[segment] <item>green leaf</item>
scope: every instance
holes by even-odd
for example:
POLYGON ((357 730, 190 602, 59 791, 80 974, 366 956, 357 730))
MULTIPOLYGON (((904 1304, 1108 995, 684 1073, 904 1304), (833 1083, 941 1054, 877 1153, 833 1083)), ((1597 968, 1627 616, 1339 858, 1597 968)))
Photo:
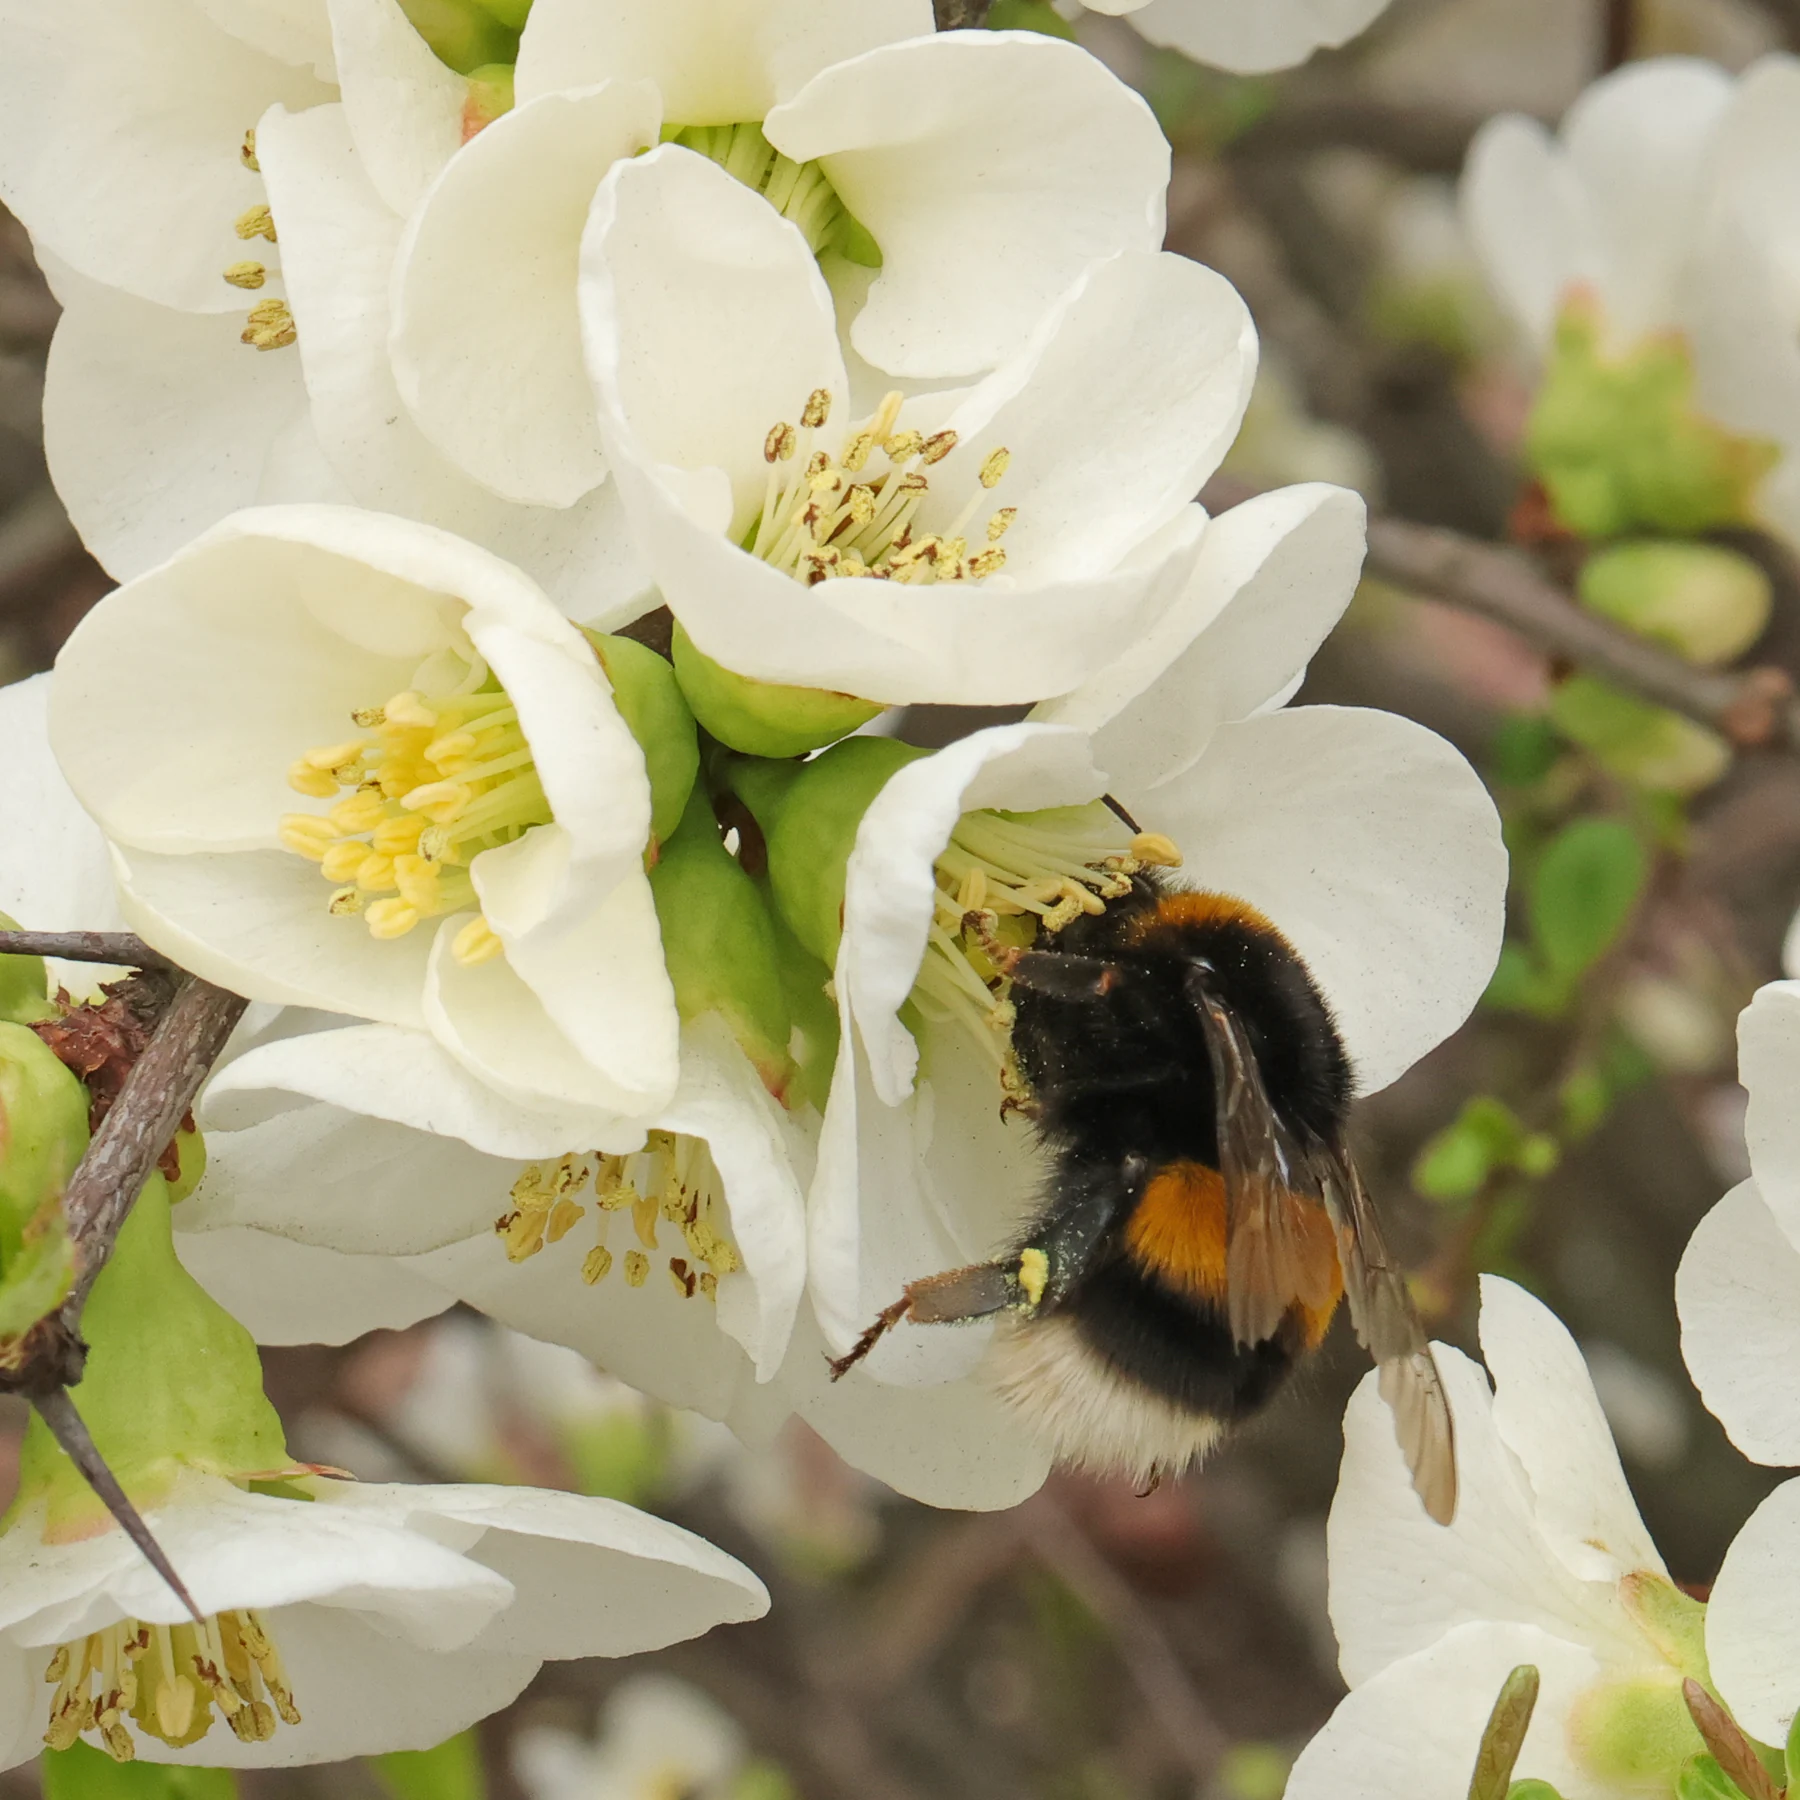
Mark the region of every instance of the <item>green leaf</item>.
POLYGON ((46 1751, 39 1760, 45 1800, 236 1800, 239 1791, 235 1777, 229 1770, 190 1768, 139 1761, 122 1764, 84 1742, 78 1742, 65 1751, 46 1751))
POLYGON ((1494 973, 1483 996, 1483 1003, 1498 1010, 1522 1012, 1541 1018, 1554 1018, 1566 1010, 1571 996, 1571 984, 1568 979, 1539 967, 1528 948, 1515 941, 1503 945, 1494 973))
POLYGON ((1490 743, 1488 760, 1496 781, 1502 784, 1520 787, 1534 786, 1550 773, 1559 753, 1560 745, 1556 729, 1544 713, 1514 713, 1503 720, 1490 743))
POLYGON ((1622 821, 1583 818, 1566 827, 1549 845, 1532 876, 1528 901, 1534 937, 1549 971, 1569 979, 1580 975, 1606 954, 1623 933, 1647 881, 1650 861, 1636 835, 1622 821))
POLYGON ((987 18, 987 29, 995 31, 1030 31, 1075 42, 1076 35, 1070 23, 1062 18, 1048 0, 994 0, 987 18))
POLYGON ((1709 1754, 1701 1753, 1689 1758, 1677 1775, 1675 1790, 1677 1800, 1744 1800, 1741 1791, 1724 1772, 1715 1758, 1709 1754))
POLYGON ((370 1758, 369 1763, 384 1791, 395 1800, 485 1800, 487 1790, 477 1740, 473 1731, 466 1731, 431 1750, 419 1752, 396 1752, 370 1758))

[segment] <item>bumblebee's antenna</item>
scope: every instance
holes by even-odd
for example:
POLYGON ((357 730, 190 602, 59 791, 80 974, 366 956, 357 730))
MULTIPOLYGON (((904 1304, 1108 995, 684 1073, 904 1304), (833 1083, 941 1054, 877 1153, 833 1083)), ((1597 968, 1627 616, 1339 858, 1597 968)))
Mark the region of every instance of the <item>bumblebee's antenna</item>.
POLYGON ((1142 835, 1142 829, 1126 808, 1112 794, 1105 794, 1101 796, 1102 803, 1136 835, 1142 835))

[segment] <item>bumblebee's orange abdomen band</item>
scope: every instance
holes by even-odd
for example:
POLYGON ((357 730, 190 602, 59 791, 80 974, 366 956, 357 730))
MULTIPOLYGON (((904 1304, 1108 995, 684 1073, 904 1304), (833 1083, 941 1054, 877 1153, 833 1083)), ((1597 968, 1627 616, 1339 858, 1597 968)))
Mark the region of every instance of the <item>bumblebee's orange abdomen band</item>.
MULTIPOLYGON (((1164 1166, 1152 1176, 1128 1223, 1126 1237, 1131 1257, 1143 1270, 1174 1290, 1224 1307, 1227 1297, 1227 1240, 1224 1183, 1220 1172, 1197 1162, 1180 1162, 1164 1166)), ((1335 1237, 1322 1207, 1307 1206, 1305 1230, 1317 1233, 1329 1248, 1333 1274, 1330 1299, 1318 1308, 1297 1308, 1304 1345, 1309 1350, 1323 1340, 1342 1297, 1341 1273, 1337 1268, 1335 1237)))

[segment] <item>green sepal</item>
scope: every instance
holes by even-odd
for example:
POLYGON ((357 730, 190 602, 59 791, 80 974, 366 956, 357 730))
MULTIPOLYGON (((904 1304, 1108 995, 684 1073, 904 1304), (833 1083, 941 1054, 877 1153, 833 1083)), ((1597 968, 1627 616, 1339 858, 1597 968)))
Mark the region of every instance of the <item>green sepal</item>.
POLYGON ((473 1731, 463 1731, 434 1748, 422 1751, 394 1752, 369 1757, 369 1765, 383 1791, 394 1800, 485 1800, 487 1788, 478 1741, 473 1731))
POLYGON ((1620 1579, 1618 1597, 1645 1635, 1670 1665, 1709 1688, 1712 1683, 1705 1642, 1706 1606, 1663 1578, 1646 1572, 1635 1572, 1620 1579))
POLYGON ((1691 795, 1717 781, 1729 766, 1732 753, 1721 738, 1696 722, 1615 688, 1592 676, 1573 674, 1555 687, 1550 700, 1550 716, 1567 737, 1586 748, 1611 772, 1647 790, 1691 795))
POLYGON ((401 0, 402 11, 438 59, 459 74, 467 75, 486 65, 517 62, 519 31, 507 26, 476 0, 401 0))
POLYGON ((1551 1784, 1536 1777, 1514 1781, 1507 1790, 1507 1800, 1562 1800, 1561 1793, 1551 1784))
POLYGON ((1590 301, 1566 305, 1556 327, 1553 351, 1528 424, 1525 446, 1528 464, 1540 480, 1558 521, 1581 537, 1607 538, 1645 530, 1690 536, 1728 525, 1753 523, 1755 490, 1781 453, 1773 442, 1734 435, 1694 410, 1692 362, 1684 341, 1674 334, 1651 337, 1618 358, 1603 353, 1599 313, 1590 301))
POLYGON ((475 0, 477 4, 503 25, 515 31, 522 31, 530 15, 533 0, 475 0))
POLYGON ((674 672, 694 717, 710 734, 731 749, 752 756, 774 759, 795 757, 841 740, 883 710, 882 704, 827 690, 762 682, 731 671, 698 650, 678 621, 673 630, 671 652, 674 672))
POLYGON ((64 1190, 88 1143, 89 1099, 86 1088, 28 1026, 0 1022, 0 1362, 19 1337, 66 1298, 75 1277, 75 1259, 61 1208, 64 1190))
POLYGON ((1729 661, 1749 648, 1765 630, 1774 601, 1770 579, 1755 562, 1735 551, 1712 543, 1654 539, 1614 544, 1591 556, 1579 572, 1576 591, 1583 605, 1648 638, 1668 645, 1688 660, 1705 667, 1729 661))
POLYGON ((515 66, 510 63, 489 63, 475 68, 468 73, 468 95, 464 105, 463 124, 465 140, 513 109, 515 102, 515 66))
POLYGON ((239 1790, 235 1775, 227 1769, 185 1767, 147 1761, 115 1762, 109 1755, 79 1740, 64 1751, 43 1751, 39 1765, 44 1800, 236 1800, 239 1790))
POLYGON ((1789 1732, 1784 1749, 1786 1785, 1789 1791, 1800 1795, 1800 1714, 1797 1714, 1789 1732))
POLYGON ((1672 1781, 1677 1770, 1706 1748, 1685 1704, 1678 1670, 1603 1680, 1584 1691, 1571 1710, 1568 1729, 1571 1743, 1583 1767, 1601 1780, 1631 1787, 1672 1781))
MULTIPOLYGON (((201 1289, 174 1251, 167 1184, 153 1171, 121 1229, 111 1259, 95 1281, 81 1320, 90 1351, 82 1379, 70 1393, 102 1456, 141 1509, 157 1505, 187 1468, 239 1479, 291 1467, 280 1420, 263 1392, 260 1363, 251 1335, 201 1289)), ((76 1535, 108 1515, 35 1412, 27 1427, 12 1518, 28 1502, 47 1501, 51 1535, 76 1535)))
POLYGON ((772 826, 762 821, 768 852, 768 874, 776 905, 803 947, 828 968, 834 968, 841 933, 847 862, 865 811, 899 768, 929 753, 886 737, 864 737, 845 740, 801 768, 782 798, 772 826))
POLYGON ((207 1156, 203 1134, 198 1129, 178 1131, 174 1140, 178 1161, 178 1173, 176 1179, 168 1184, 171 1205, 178 1204, 193 1193, 203 1176, 207 1165, 207 1156))
POLYGON ((782 1096, 794 1071, 788 1048, 792 1028, 772 920, 761 888, 724 847, 705 787, 696 787, 680 824, 648 876, 661 928, 664 955, 681 1017, 690 1021, 714 1012, 722 1015, 772 1094, 782 1096))
POLYGON ((645 755, 652 796, 652 839, 659 846, 675 833, 687 807, 699 770, 699 750, 694 718, 669 661, 633 639, 590 631, 586 634, 611 686, 620 715, 645 755))
POLYGON ((1742 1793, 1711 1754, 1703 1752, 1689 1759, 1678 1772, 1675 1785, 1676 1800, 1744 1800, 1742 1793))
MULTIPOLYGON (((0 955, 0 1020, 26 1025, 56 1017, 57 1010, 50 1000, 47 965, 43 957, 20 955, 0 955)), ((0 911, 0 930, 14 931, 20 929, 19 922, 0 911)))
POLYGON ((809 1105, 822 1114, 827 1104, 841 1033, 838 1010, 827 989, 833 972, 806 950, 775 907, 771 907, 781 976, 794 1029, 790 1042, 797 1074, 788 1102, 809 1105))

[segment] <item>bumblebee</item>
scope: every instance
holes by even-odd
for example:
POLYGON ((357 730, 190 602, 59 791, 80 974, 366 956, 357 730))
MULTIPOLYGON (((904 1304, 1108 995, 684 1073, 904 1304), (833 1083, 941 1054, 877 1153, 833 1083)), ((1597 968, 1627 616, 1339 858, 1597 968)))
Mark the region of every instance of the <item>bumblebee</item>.
POLYGON ((1185 1468, 1276 1395, 1299 1360, 1320 1344, 1341 1302, 1373 1357, 1420 1500, 1440 1524, 1455 1512, 1455 1471, 1450 1413, 1428 1343, 1345 1141, 1352 1069, 1330 1009, 1296 950, 1264 915, 1230 895, 1176 888, 1157 870, 1132 875, 1130 891, 1023 951, 1002 952, 1015 1008, 1014 1050, 1051 1171, 1036 1217, 1002 1257, 913 1282, 832 1368, 840 1376, 902 1320, 921 1325, 998 1317, 992 1378, 1067 1463, 1152 1483, 1185 1468))

